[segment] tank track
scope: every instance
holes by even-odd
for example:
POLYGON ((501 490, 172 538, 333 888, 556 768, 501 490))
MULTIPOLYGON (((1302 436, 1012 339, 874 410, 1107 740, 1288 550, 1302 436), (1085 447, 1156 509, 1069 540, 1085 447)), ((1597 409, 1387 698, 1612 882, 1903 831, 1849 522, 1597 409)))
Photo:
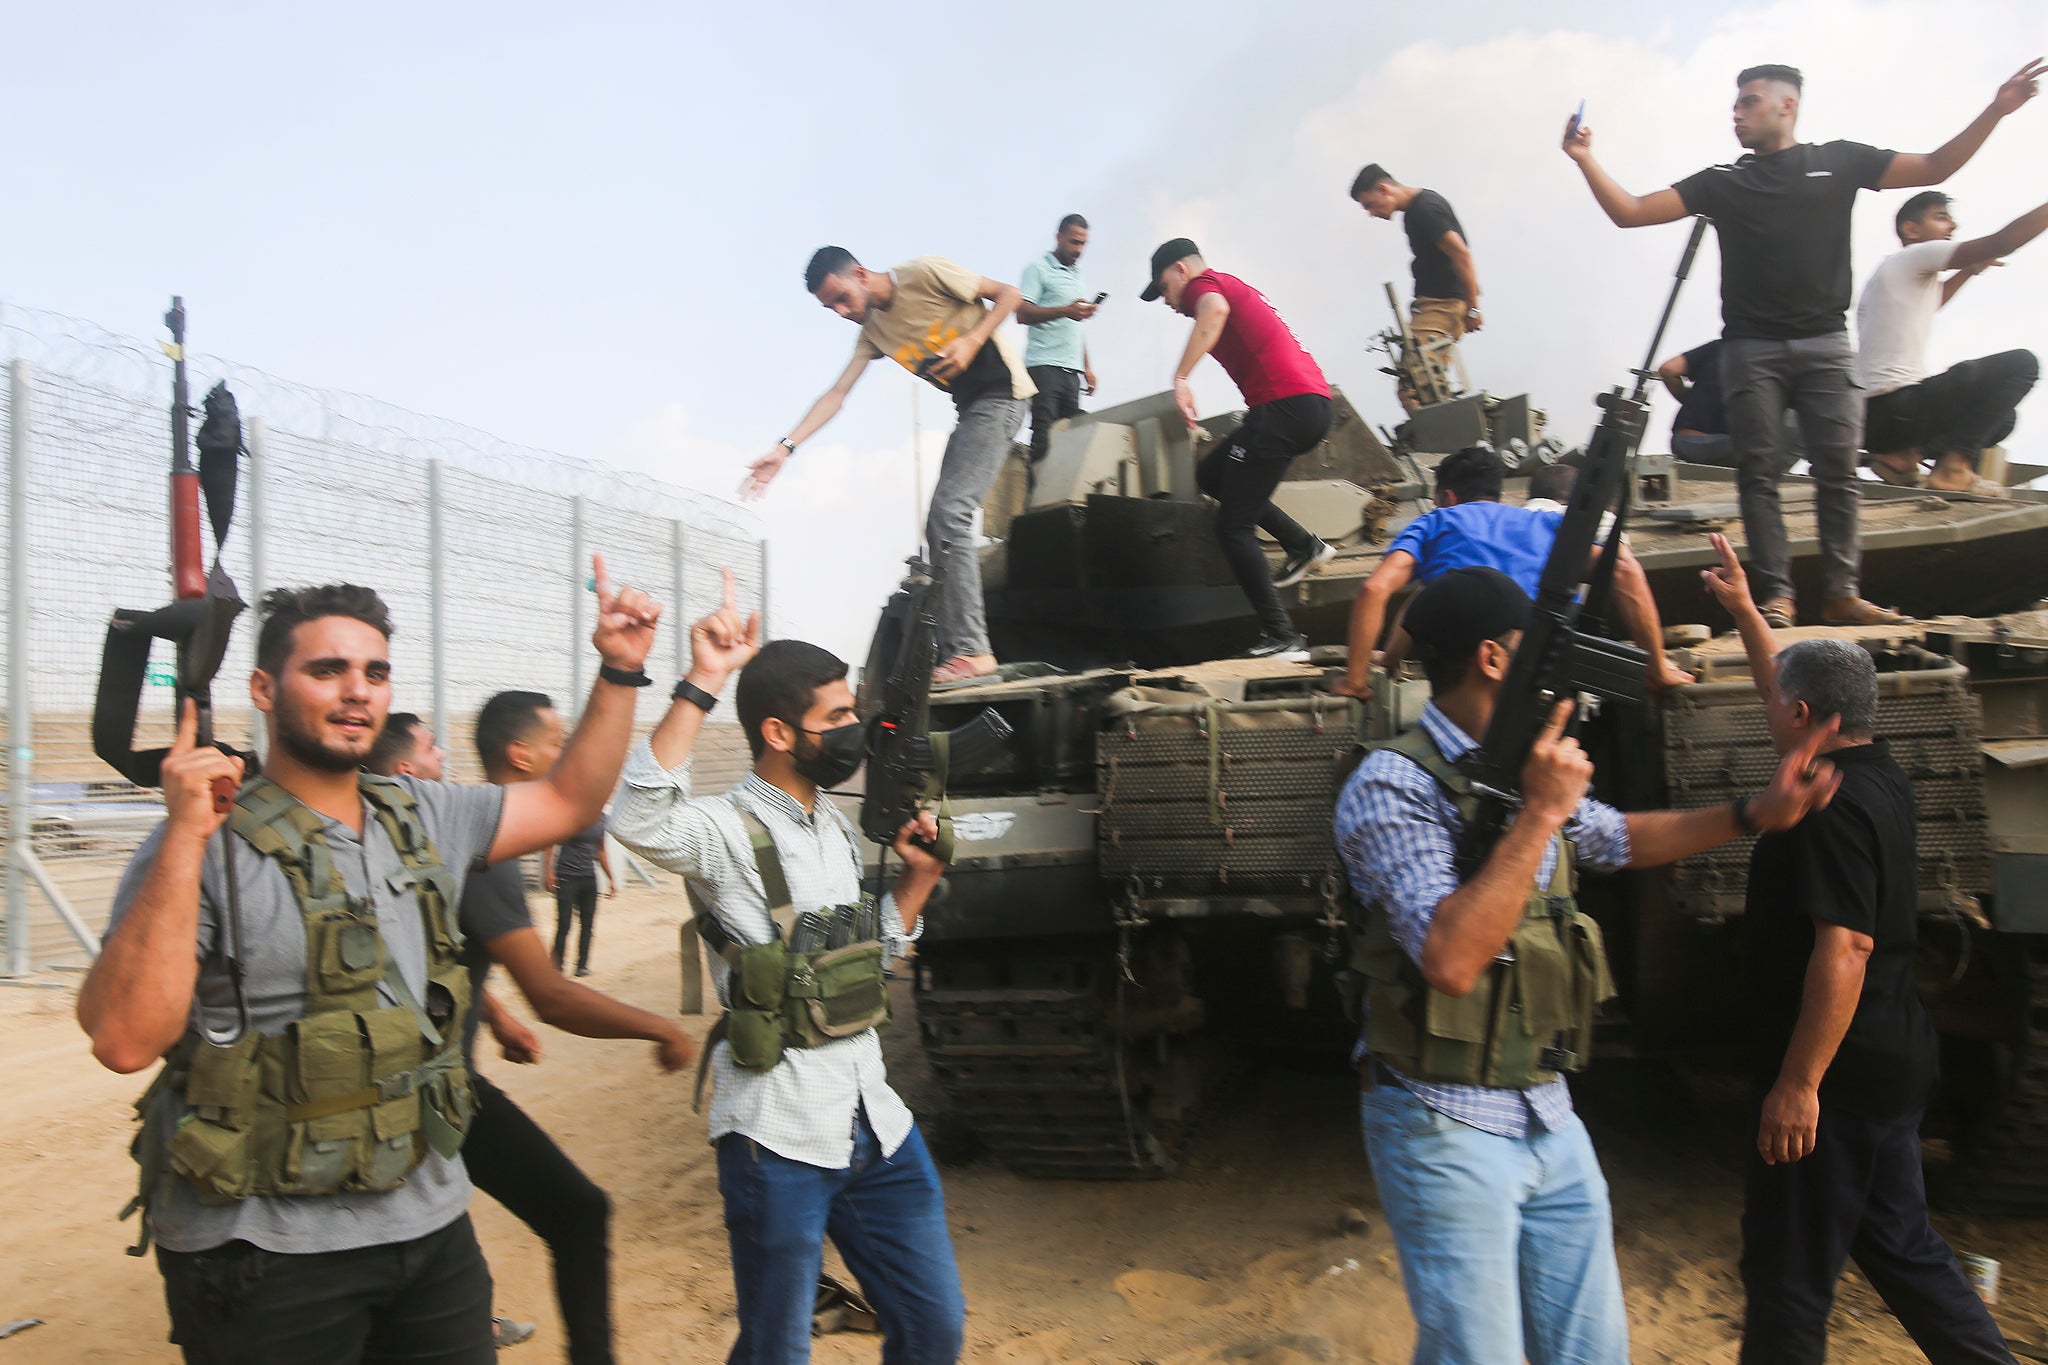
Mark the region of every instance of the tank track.
POLYGON ((1164 1178, 1176 1169, 1190 1132, 1203 1075, 1199 1051, 1144 989, 1125 983, 1121 1077, 1118 1064, 1116 986, 1119 976, 1114 939, 1087 939, 1050 947, 1041 941, 990 940, 920 945, 917 973, 918 1026, 930 1067, 958 1118, 989 1150, 1021 1175, 1040 1178, 1122 1180, 1164 1178))
POLYGON ((2012 957, 2015 1003, 2024 1013, 2024 1038, 2011 1053, 1999 1081, 1999 1095, 1989 1111, 1963 1138, 1937 1187, 1939 1203, 1954 1209, 2022 1216, 2048 1216, 2048 936, 2028 936, 2012 957))

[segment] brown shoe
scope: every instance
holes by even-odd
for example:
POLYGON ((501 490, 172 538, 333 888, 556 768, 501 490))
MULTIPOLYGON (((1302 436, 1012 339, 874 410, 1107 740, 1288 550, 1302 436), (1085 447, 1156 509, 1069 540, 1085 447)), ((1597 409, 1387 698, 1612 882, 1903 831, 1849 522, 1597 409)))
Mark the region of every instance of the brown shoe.
POLYGON ((1796 622, 1796 602, 1790 595, 1769 600, 1759 606, 1759 612, 1766 624, 1774 629, 1781 630, 1792 629, 1796 622))
POLYGON ((1898 612, 1858 598, 1830 599, 1824 603, 1822 617, 1824 623, 1831 626, 1866 626, 1903 624, 1910 619, 1898 612))

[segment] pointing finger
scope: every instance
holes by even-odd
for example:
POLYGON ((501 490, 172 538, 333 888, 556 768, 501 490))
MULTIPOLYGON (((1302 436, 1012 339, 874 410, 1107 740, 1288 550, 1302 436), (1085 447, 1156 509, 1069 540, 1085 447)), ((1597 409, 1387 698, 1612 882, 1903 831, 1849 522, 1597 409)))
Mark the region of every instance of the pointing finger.
POLYGON ((1572 712, 1573 704, 1572 699, 1566 698, 1557 702, 1537 742, 1541 744, 1554 744, 1562 734, 1572 712))
POLYGON ((729 610, 736 608, 736 590, 734 576, 729 566, 721 566, 721 572, 723 583, 723 598, 722 607, 729 610))
POLYGON ((745 641, 751 646, 758 647, 762 642, 762 629, 760 612, 756 611, 747 617, 745 641))
POLYGON ((195 699, 186 698, 182 703, 171 753, 187 753, 195 746, 197 729, 197 708, 195 699))
POLYGON ((607 572, 602 554, 594 553, 592 559, 592 573, 594 589, 598 599, 598 611, 604 612, 609 610, 615 597, 607 572))

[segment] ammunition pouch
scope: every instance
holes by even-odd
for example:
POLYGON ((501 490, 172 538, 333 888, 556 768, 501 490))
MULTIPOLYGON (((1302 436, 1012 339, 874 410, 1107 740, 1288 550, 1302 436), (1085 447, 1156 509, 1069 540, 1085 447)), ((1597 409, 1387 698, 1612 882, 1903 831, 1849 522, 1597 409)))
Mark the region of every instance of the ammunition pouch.
POLYGON ((461 1049, 462 1026, 471 1005, 468 973, 460 963, 453 883, 402 786, 366 775, 362 792, 390 836, 418 900, 428 941, 427 989, 423 1006, 386 952, 373 906, 348 895, 335 872, 317 816, 264 778, 244 785, 231 820, 236 834, 281 864, 299 902, 306 939, 306 1012, 275 1035, 248 1031, 224 1047, 188 1032, 136 1107, 144 1125, 133 1148, 144 1178, 132 1210, 145 1204, 158 1184, 175 1175, 189 1182, 202 1204, 228 1204, 248 1198, 386 1191, 401 1186, 430 1150, 451 1158, 460 1148, 476 1104, 461 1049), (164 1092, 182 1099, 183 1110, 172 1125, 164 1092), (386 1004, 380 984, 400 1003, 386 1004))
POLYGON ((723 1040, 735 1065, 758 1073, 774 1069, 789 1049, 813 1048, 887 1025, 891 1015, 887 992, 886 947, 880 940, 878 907, 869 899, 805 916, 798 926, 780 860, 768 831, 751 813, 741 810, 777 937, 770 943, 750 944, 733 941, 703 904, 698 904, 693 922, 704 943, 724 960, 730 970, 727 1010, 708 1034, 700 1062, 697 1090, 699 1104, 712 1050, 723 1040))
MULTIPOLYGON (((1366 1049, 1401 1074, 1426 1082, 1525 1090, 1585 1068, 1591 1057, 1593 1022, 1600 1005, 1615 994, 1599 924, 1577 907, 1574 891, 1574 851, 1570 840, 1561 838, 1551 883, 1530 893, 1521 920, 1501 953, 1466 996, 1453 996, 1434 989, 1395 938, 1383 906, 1368 906, 1363 930, 1355 937, 1352 966, 1362 980, 1366 1009, 1366 1049)), ((1427 770, 1464 810, 1469 808, 1469 786, 1421 730, 1408 732, 1386 745, 1427 770)))

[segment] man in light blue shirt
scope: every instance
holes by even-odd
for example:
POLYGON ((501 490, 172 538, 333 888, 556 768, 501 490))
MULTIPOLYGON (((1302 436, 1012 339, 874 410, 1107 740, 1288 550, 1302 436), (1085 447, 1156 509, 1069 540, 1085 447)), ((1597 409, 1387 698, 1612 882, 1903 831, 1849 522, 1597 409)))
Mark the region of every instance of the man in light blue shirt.
POLYGON ((1051 425, 1079 413, 1082 393, 1093 394, 1096 385, 1080 324, 1097 312, 1078 271, 1078 261, 1089 238, 1086 218, 1076 212, 1061 219, 1053 249, 1026 266, 1019 284, 1023 299, 1016 316, 1029 330, 1023 363, 1039 391, 1033 401, 1030 460, 1034 466, 1045 457, 1051 425))

